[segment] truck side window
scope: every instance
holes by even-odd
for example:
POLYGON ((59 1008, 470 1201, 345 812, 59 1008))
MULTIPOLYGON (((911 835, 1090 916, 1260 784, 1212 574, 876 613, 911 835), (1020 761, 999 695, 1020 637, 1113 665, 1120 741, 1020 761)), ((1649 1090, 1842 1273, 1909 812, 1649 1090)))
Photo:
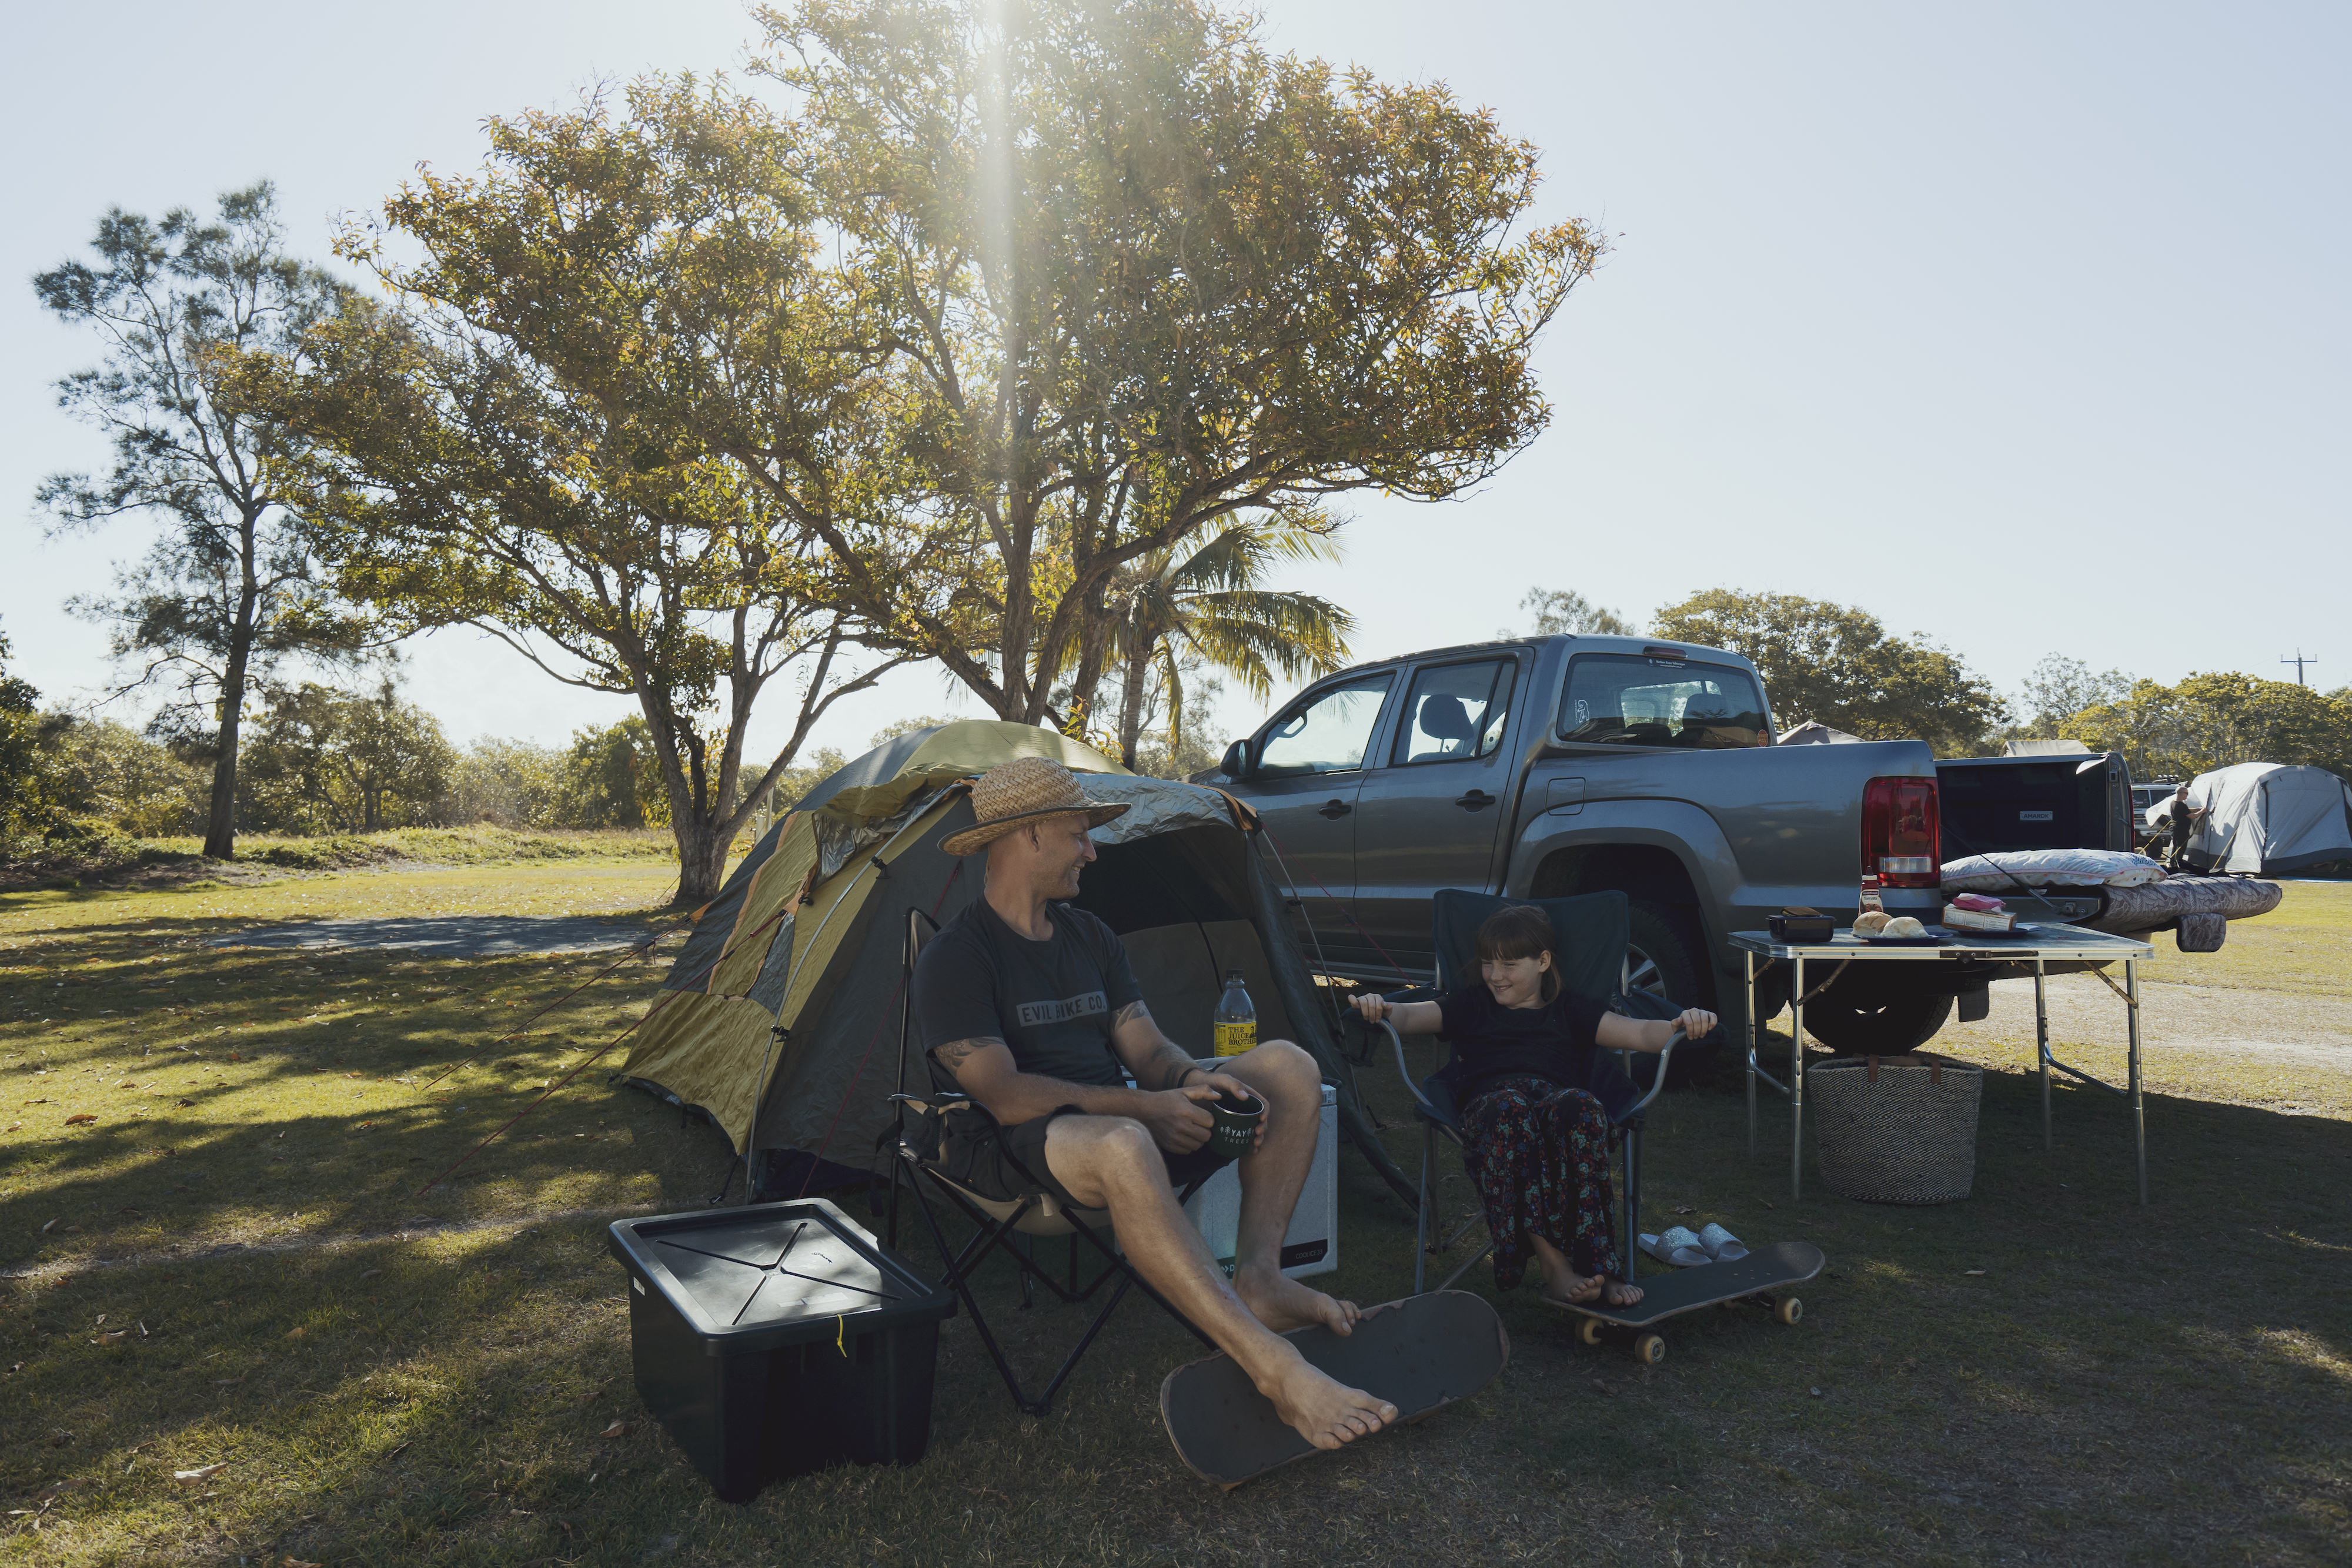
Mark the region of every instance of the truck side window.
POLYGON ((1714 664, 1619 654, 1580 654, 1573 659, 1558 727, 1562 740, 1683 748, 1719 748, 1767 745, 1768 719, 1755 680, 1745 670, 1714 664))
POLYGON ((1255 773, 1261 778, 1341 771, 1360 767, 1392 676, 1383 673, 1320 692, 1280 719, 1267 733, 1255 773))
POLYGON ((1425 668, 1415 675, 1391 760, 1397 764, 1478 758, 1490 755, 1502 737, 1516 672, 1516 661, 1507 659, 1425 668))

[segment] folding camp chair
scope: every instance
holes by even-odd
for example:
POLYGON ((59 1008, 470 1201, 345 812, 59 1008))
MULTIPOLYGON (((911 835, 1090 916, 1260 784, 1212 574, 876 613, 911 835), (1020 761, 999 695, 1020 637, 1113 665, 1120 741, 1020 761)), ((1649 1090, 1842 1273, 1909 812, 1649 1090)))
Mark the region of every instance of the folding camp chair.
MULTIPOLYGON (((1654 996, 1625 988, 1631 905, 1624 893, 1613 891, 1559 899, 1511 899, 1449 888, 1434 894, 1433 911, 1437 985, 1389 996, 1389 1001, 1434 1000, 1478 972, 1475 935, 1482 921, 1513 904, 1531 904, 1549 918, 1559 944, 1556 958, 1563 992, 1603 1002, 1613 1011, 1642 1019, 1672 1019, 1681 1010, 1654 996)), ((1636 1250, 1643 1112, 1664 1086, 1670 1054, 1685 1038, 1677 1029, 1659 1058, 1651 1087, 1644 1092, 1628 1073, 1622 1051, 1596 1051, 1592 1081, 1583 1085, 1599 1099, 1611 1125, 1612 1152, 1622 1150, 1621 1245, 1630 1271, 1636 1250)), ((1417 1079, 1407 1063, 1402 1041, 1392 1025, 1384 1023, 1424 1135, 1418 1199, 1414 1293, 1423 1292, 1427 1256, 1448 1249, 1472 1227, 1485 1224, 1483 1210, 1472 1215, 1442 1240, 1432 1244, 1437 1144, 1441 1136, 1466 1153, 1448 1059, 1433 1073, 1417 1079)), ((1437 1288, 1448 1288, 1493 1249, 1492 1238, 1437 1288)))
MULTIPOLYGON (((1213 1352, 1219 1346, 1149 1284, 1107 1239, 1111 1228, 1109 1212, 1064 1204, 1049 1195, 1033 1195, 1008 1201, 992 1199, 953 1180, 937 1167, 948 1113, 986 1110, 962 1092, 923 1051, 932 1089, 927 1095, 906 1092, 906 1078, 912 1040, 912 978, 915 963, 939 925, 919 909, 909 909, 905 946, 898 1089, 890 1098, 897 1110, 897 1155, 889 1199, 888 1236, 896 1244, 900 1171, 904 1172, 945 1270, 941 1279, 967 1310, 1018 1409, 1040 1416, 1131 1288, 1139 1288, 1213 1352), (1119 1281, 1040 1395, 1026 1394, 970 1287, 971 1273, 999 1248, 1019 1267, 1023 1306, 1031 1306, 1033 1281, 1041 1282, 1062 1301, 1086 1301, 1116 1275, 1119 1281), (961 1249, 952 1249, 923 1189, 928 1186, 971 1220, 975 1231, 961 1249), (1066 1280, 1057 1280, 1031 1256, 1034 1239, 1067 1238, 1066 1280), (1102 1271, 1080 1287, 1078 1256, 1081 1237, 1103 1257, 1102 1271)), ((1202 1183, 1195 1181, 1177 1196, 1180 1205, 1189 1200, 1202 1183)))

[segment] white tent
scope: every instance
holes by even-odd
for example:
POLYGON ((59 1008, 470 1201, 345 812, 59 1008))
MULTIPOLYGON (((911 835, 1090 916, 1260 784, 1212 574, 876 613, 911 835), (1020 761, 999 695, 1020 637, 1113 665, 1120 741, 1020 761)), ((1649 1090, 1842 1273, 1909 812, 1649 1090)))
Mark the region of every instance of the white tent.
POLYGON ((2189 805, 2204 811, 2185 858, 2200 871, 2274 875, 2338 860, 2352 860, 2352 787, 2328 770, 2315 767, 2248 762, 2199 775, 2190 784, 2189 805))
POLYGON ((1824 725, 1816 720, 1807 720, 1792 727, 1779 737, 1778 744, 1791 745, 1859 742, 1860 737, 1824 725))

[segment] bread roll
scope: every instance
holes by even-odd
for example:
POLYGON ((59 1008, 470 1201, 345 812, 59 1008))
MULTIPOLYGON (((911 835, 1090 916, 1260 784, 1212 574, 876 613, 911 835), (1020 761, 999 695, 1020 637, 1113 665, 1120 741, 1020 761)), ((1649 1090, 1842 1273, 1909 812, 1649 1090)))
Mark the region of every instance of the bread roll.
POLYGON ((1853 924, 1853 930, 1857 936, 1881 935, 1892 917, 1882 910, 1866 910, 1857 915, 1853 924))
POLYGON ((1881 932, 1881 936, 1891 938, 1919 937, 1927 934, 1925 925, 1916 918, 1906 915, 1895 917, 1889 920, 1881 932))

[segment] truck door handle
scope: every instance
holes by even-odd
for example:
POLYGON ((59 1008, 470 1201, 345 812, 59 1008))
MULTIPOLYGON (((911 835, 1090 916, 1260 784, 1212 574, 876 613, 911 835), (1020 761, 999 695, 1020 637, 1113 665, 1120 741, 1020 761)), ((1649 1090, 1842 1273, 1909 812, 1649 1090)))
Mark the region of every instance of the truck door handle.
POLYGON ((1318 809, 1318 815, 1327 819, 1335 820, 1349 813, 1353 807, 1340 799, 1334 798, 1318 809))
POLYGON ((1454 804, 1465 810, 1475 811, 1495 803, 1495 798, 1476 789, 1473 789, 1454 800, 1454 804))

